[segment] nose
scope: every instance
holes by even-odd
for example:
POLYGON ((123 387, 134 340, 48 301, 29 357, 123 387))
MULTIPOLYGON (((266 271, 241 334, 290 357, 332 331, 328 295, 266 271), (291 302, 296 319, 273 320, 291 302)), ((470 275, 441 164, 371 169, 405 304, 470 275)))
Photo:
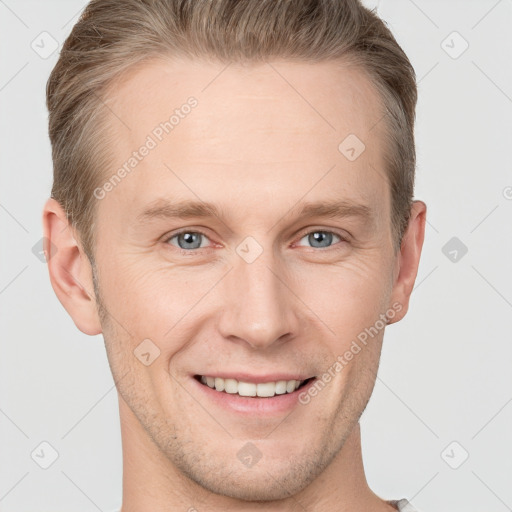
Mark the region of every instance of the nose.
POLYGON ((222 282, 222 287, 220 291, 223 295, 221 302, 223 307, 218 327, 221 334, 226 339, 241 340, 253 348, 264 349, 279 341, 289 340, 298 334, 298 317, 296 309, 300 303, 290 288, 290 276, 280 258, 274 256, 271 249, 265 249, 256 260, 249 262, 235 254, 234 261, 234 267, 222 282))

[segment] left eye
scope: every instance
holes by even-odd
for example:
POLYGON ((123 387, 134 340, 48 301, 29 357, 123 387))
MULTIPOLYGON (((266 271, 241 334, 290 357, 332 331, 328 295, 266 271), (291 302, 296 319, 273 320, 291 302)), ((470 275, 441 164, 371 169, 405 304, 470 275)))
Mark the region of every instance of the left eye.
POLYGON ((312 231, 300 239, 302 240, 307 239, 309 243, 311 243, 314 248, 324 248, 332 245, 333 240, 333 236, 338 238, 341 242, 343 240, 340 236, 332 232, 328 231, 316 230, 318 231, 312 231))

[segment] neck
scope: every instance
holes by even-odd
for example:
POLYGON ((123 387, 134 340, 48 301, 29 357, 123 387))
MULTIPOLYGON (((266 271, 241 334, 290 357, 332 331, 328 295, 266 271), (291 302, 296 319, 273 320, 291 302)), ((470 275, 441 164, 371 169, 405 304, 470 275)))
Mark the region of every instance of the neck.
POLYGON ((346 440, 342 448, 323 472, 311 484, 295 495, 278 501, 254 502, 241 501, 230 497, 214 494, 205 489, 182 473, 168 458, 164 456, 121 397, 119 396, 123 458, 123 491, 121 512, 161 512, 171 510, 181 510, 189 512, 236 512, 290 512, 298 510, 347 512, 357 510, 366 510, 374 512, 396 512, 396 509, 373 493, 367 483, 364 472, 361 450, 360 427, 358 422, 346 440))

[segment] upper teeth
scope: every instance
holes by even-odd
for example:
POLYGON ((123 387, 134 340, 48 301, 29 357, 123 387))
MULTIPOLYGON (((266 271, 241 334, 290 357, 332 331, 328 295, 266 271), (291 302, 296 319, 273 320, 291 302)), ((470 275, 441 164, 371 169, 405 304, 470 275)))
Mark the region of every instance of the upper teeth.
POLYGON ((201 382, 218 391, 224 391, 231 394, 237 394, 244 396, 272 397, 276 394, 292 393, 305 381, 295 380, 261 383, 258 384, 240 381, 234 379, 217 377, 201 376, 201 382))

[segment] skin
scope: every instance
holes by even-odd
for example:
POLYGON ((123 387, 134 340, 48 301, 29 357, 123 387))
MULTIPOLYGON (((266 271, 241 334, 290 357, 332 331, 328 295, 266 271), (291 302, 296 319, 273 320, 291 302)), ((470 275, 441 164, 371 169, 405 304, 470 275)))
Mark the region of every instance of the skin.
POLYGON ((93 269, 81 246, 79 236, 56 201, 49 199, 43 213, 44 234, 57 249, 48 262, 51 281, 57 296, 82 332, 92 335, 102 333, 118 392, 123 444, 123 511, 311 511, 396 510, 369 489, 363 469, 359 421, 373 390, 382 346, 384 328, 306 405, 298 405, 290 413, 271 417, 249 417, 221 410, 193 385, 191 374, 214 375, 220 370, 246 371, 256 374, 284 371, 321 376, 363 331, 396 305, 401 308, 388 323, 400 321, 406 313, 417 272, 424 237, 426 204, 415 200, 400 250, 394 252, 389 188, 383 174, 382 105, 370 81, 361 71, 339 63, 302 63, 282 61, 249 66, 171 59, 151 61, 131 71, 111 92, 106 103, 129 128, 111 116, 113 166, 104 174, 107 180, 156 127, 192 95, 199 103, 97 206, 95 258, 96 290, 93 281, 93 269), (141 224, 137 216, 156 199, 179 200, 201 198, 220 207, 226 218, 154 219, 141 224), (295 213, 301 202, 340 199, 369 206, 373 217, 310 217, 297 220, 295 213), (351 132, 364 142, 366 149, 355 161, 348 161, 337 146, 351 132), (147 367, 132 352, 147 337, 159 348, 161 354, 147 367), (248 235, 262 247, 262 253, 249 265, 235 250, 248 235), (236 454, 249 440, 263 455, 255 465, 247 469, 236 454), (181 228, 203 232, 200 248, 189 249, 182 237, 170 238, 181 228), (335 233, 323 246, 307 235, 318 231, 335 233))

